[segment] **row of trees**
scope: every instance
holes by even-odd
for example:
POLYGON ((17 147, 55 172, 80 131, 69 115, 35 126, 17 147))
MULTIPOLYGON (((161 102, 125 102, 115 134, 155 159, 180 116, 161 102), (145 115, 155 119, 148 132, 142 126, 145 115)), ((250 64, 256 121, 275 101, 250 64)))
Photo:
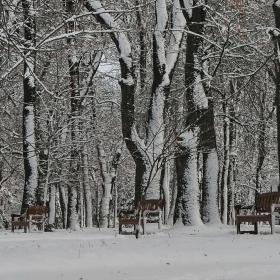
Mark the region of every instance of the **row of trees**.
MULTIPOLYGON (((21 201, 21 213, 25 212, 29 204, 49 204, 49 224, 76 230, 84 226, 98 225, 105 227, 115 224, 117 210, 122 207, 136 207, 142 199, 165 198, 165 223, 181 222, 185 225, 198 225, 204 223, 233 223, 233 204, 253 199, 255 191, 268 190, 270 178, 278 173, 277 160, 277 142, 278 96, 279 71, 277 54, 279 31, 275 28, 267 28, 274 25, 271 3, 264 1, 157 0, 117 1, 83 1, 1 0, 0 44, 2 51, 0 55, 1 95, 3 102, 1 111, 0 168, 1 216, 18 207, 21 201), (271 41, 275 43, 275 56, 271 41)), ((277 28, 280 5, 275 0, 273 5, 277 28)))

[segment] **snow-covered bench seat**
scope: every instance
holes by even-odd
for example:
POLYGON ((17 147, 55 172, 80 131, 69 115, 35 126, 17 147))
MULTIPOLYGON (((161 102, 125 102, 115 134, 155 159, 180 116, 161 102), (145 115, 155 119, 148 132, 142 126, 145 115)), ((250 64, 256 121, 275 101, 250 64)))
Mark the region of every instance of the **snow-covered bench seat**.
POLYGON ((254 234, 258 234, 258 222, 269 222, 271 229, 271 234, 275 233, 275 219, 280 219, 280 192, 269 192, 271 193, 256 194, 255 205, 251 206, 241 206, 239 205, 235 206, 236 218, 237 234, 250 233, 254 234), (253 223, 254 227, 254 231, 241 231, 240 227, 243 222, 253 223), (248 210, 250 209, 254 209, 253 213, 248 215, 240 215, 241 210, 248 210))

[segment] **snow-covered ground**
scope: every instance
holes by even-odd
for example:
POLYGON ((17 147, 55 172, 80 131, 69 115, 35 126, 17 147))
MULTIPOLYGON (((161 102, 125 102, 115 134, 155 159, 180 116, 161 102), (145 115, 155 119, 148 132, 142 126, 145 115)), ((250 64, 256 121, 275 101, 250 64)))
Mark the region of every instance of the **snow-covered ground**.
POLYGON ((80 231, 58 230, 52 233, 31 232, 26 234, 21 230, 17 230, 14 234, 7 231, 0 231, 0 280, 55 280, 59 279, 76 280, 98 280, 107 279, 114 280, 125 279, 134 280, 138 279, 145 280, 169 279, 167 280, 224 279, 244 280, 259 279, 280 280, 280 226, 276 226, 276 234, 270 235, 270 227, 261 225, 259 235, 246 234, 242 235, 236 235, 235 226, 211 227, 207 226, 197 227, 175 227, 158 231, 152 225, 148 225, 149 234, 136 239, 134 235, 119 235, 116 229, 103 229, 99 230, 95 228, 85 229, 80 231))

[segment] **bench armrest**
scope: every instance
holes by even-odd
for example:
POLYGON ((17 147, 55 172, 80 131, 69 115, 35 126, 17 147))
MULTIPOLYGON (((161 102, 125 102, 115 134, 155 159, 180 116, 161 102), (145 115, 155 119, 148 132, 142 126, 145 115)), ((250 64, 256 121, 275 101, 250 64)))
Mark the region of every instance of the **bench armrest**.
POLYGON ((271 213, 278 212, 280 212, 280 204, 272 204, 271 207, 271 213), (277 210, 277 211, 274 210, 278 209, 277 210))
POLYGON ((236 215, 239 215, 240 214, 240 210, 246 210, 253 209, 254 205, 243 206, 241 205, 235 205, 234 207, 236 215))
POLYGON ((137 216, 137 211, 135 210, 121 210, 119 213, 119 219, 123 219, 134 218, 137 216))
POLYGON ((16 218, 23 218, 23 220, 26 216, 26 213, 22 214, 13 214, 15 213, 11 214, 11 218, 13 222, 15 219, 16 218))

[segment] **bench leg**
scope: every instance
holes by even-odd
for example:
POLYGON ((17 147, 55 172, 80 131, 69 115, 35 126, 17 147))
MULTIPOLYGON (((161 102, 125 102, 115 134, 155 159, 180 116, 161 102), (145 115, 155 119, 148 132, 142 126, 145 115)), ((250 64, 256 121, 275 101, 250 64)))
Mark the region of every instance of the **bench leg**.
POLYGON ((240 234, 240 226, 241 222, 240 221, 236 221, 237 229, 237 234, 240 234))
POLYGON ((274 234, 275 232, 275 215, 271 214, 271 220, 270 224, 271 228, 271 234, 274 234))
POLYGON ((162 225, 161 212, 159 212, 159 218, 158 229, 161 230, 162 229, 162 225))
POLYGON ((143 216, 143 222, 142 226, 143 230, 143 236, 145 233, 146 219, 146 218, 147 217, 143 216))
POLYGON ((254 224, 254 234, 258 234, 258 224, 256 221, 254 224))

